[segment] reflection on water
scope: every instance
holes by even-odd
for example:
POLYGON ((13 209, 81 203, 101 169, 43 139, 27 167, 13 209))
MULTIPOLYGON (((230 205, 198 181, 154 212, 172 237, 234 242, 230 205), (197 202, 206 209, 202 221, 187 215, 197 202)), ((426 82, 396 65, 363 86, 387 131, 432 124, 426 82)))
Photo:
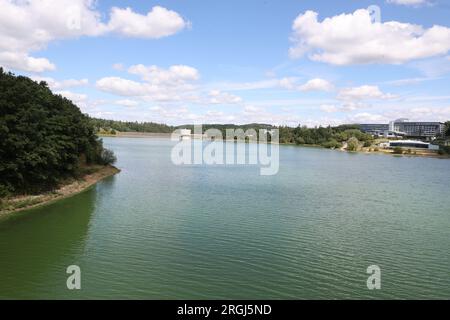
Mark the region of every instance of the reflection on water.
POLYGON ((174 166, 170 160, 172 142, 167 140, 145 139, 105 138, 105 145, 116 152, 121 173, 100 183, 89 191, 49 206, 13 216, 0 222, 0 298, 149 298, 158 299, 179 298, 190 299, 213 298, 276 298, 450 298, 450 288, 448 284, 450 227, 448 187, 450 173, 448 160, 354 154, 318 149, 281 146, 280 151, 280 172, 274 176, 260 176, 258 167, 174 166), (65 268, 72 264, 80 265, 82 272, 82 291, 67 291, 65 268), (382 273, 382 288, 379 292, 366 290, 367 267, 373 264, 380 265, 382 273))
POLYGON ((66 277, 64 266, 76 263, 79 256, 83 254, 88 233, 90 219, 96 202, 96 191, 93 189, 68 199, 64 199, 51 205, 8 216, 0 224, 0 273, 1 277, 0 286, 0 298, 8 298, 10 292, 14 292, 14 298, 37 298, 50 294, 55 289, 64 286, 66 277))

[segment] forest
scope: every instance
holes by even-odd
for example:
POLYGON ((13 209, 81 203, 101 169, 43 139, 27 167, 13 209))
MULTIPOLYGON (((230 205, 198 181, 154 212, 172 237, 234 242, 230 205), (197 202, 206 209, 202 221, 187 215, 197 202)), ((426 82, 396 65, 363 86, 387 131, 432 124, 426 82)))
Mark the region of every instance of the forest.
POLYGON ((98 164, 105 165, 115 162, 115 157, 112 151, 103 148, 102 142, 97 136, 94 128, 88 117, 81 112, 79 108, 69 100, 59 95, 53 94, 45 82, 36 82, 26 77, 14 75, 0 68, 0 197, 12 194, 35 193, 53 189, 64 179, 78 176, 81 167, 91 164, 98 164))

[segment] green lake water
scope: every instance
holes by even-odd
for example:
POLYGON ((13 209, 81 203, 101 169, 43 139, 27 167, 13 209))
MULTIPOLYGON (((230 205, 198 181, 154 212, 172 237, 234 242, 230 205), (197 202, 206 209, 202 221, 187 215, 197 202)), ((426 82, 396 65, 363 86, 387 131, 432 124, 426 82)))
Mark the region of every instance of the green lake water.
POLYGON ((173 143, 168 140, 140 138, 104 138, 105 145, 114 150, 118 158, 117 165, 123 172, 99 183, 88 191, 48 206, 0 218, 0 298, 50 299, 109 298, 167 299, 389 299, 450 298, 450 160, 379 155, 354 154, 320 149, 280 146, 280 172, 273 176, 260 176, 256 166, 175 166, 169 158, 173 143), (81 290, 68 290, 66 286, 66 267, 77 264, 81 269, 81 290), (381 290, 368 290, 366 268, 377 264, 381 269, 381 290))

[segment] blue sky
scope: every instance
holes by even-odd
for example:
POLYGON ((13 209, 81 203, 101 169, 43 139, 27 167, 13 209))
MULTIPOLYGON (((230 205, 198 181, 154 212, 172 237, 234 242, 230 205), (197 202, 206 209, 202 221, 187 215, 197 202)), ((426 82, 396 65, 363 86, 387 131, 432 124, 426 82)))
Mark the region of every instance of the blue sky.
POLYGON ((16 73, 46 80, 54 90, 73 100, 84 112, 94 116, 112 119, 162 122, 170 124, 199 123, 239 123, 260 122, 278 124, 311 126, 359 122, 383 122, 402 117, 418 120, 450 120, 450 94, 448 84, 450 72, 450 1, 432 0, 340 1, 339 5, 326 1, 258 1, 254 0, 236 1, 146 1, 30 0, 26 2, 0 0, 0 65, 16 73), (372 21, 373 15, 367 8, 372 5, 378 6, 381 20, 372 21))

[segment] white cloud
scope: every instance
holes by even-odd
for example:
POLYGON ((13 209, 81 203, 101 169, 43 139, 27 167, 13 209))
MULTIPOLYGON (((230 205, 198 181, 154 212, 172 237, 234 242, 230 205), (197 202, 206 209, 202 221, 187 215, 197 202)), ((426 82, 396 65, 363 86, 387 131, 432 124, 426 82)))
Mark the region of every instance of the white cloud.
POLYGON ((347 88, 341 89, 337 97, 339 100, 356 101, 372 99, 389 99, 395 96, 391 94, 386 94, 381 91, 378 86, 363 85, 359 87, 347 88))
POLYGON ((147 15, 143 15, 136 13, 130 8, 122 9, 115 7, 111 9, 111 17, 108 25, 108 29, 119 34, 130 37, 147 38, 159 38, 172 35, 185 28, 189 25, 178 13, 156 5, 147 15))
POLYGON ((188 23, 175 12, 161 7, 154 7, 146 16, 135 13, 129 8, 125 9, 113 8, 111 12, 111 17, 109 23, 101 22, 101 14, 95 8, 95 0, 0 0, 0 64, 7 68, 21 70, 29 72, 41 72, 53 70, 57 67, 46 58, 30 56, 31 53, 45 49, 51 41, 77 38, 83 36, 98 36, 109 33, 116 33, 124 36, 146 38, 157 38, 173 34, 186 27, 188 23))
POLYGON ((434 77, 418 77, 414 78, 409 78, 401 79, 397 80, 387 81, 384 83, 392 85, 397 86, 409 85, 423 82, 428 81, 436 80, 438 78, 434 77))
POLYGON ((262 113, 263 111, 263 109, 262 108, 251 105, 246 105, 245 107, 244 105, 243 112, 245 114, 253 114, 262 113))
POLYGON ((123 71, 125 68, 123 64, 121 63, 117 63, 113 64, 112 68, 117 71, 123 71))
POLYGON ((174 120, 180 122, 178 123, 193 121, 201 119, 201 115, 195 114, 189 111, 188 107, 179 107, 175 108, 156 106, 149 109, 155 114, 162 120, 160 121, 165 123, 169 120, 174 121, 174 120))
POLYGON ((308 53, 311 60, 337 65, 364 64, 376 63, 399 64, 412 60, 448 54, 450 47, 450 28, 436 25, 428 29, 418 25, 393 21, 381 23, 372 23, 369 11, 361 8, 352 14, 343 14, 328 18, 319 23, 317 12, 307 11, 296 18, 292 25, 293 33, 291 38, 294 44, 290 49, 290 56, 296 59, 308 53))
POLYGON ((345 122, 348 123, 388 123, 389 119, 384 116, 377 114, 368 113, 364 112, 365 113, 358 113, 354 115, 349 116, 345 122))
POLYGON ((155 66, 145 66, 141 64, 128 67, 128 73, 141 77, 142 81, 137 81, 126 79, 119 77, 105 77, 96 81, 96 86, 99 90, 120 96, 133 97, 139 97, 146 101, 178 101, 182 99, 191 101, 199 99, 193 93, 196 88, 195 81, 200 78, 199 72, 194 68, 182 65, 175 65, 165 69, 155 66))
POLYGON ((222 92, 218 90, 212 90, 208 93, 209 98, 208 102, 212 104, 236 104, 242 102, 242 98, 238 96, 226 92, 222 92))
POLYGON ((323 79, 317 78, 314 79, 310 80, 304 84, 299 87, 300 92, 301 91, 329 91, 333 89, 333 85, 328 81, 323 79))
POLYGON ((279 80, 279 86, 283 88, 291 90, 295 88, 297 79, 295 78, 287 78, 287 77, 279 80))
POLYGON ((79 87, 88 85, 89 82, 88 79, 68 79, 59 81, 49 77, 32 76, 31 78, 35 81, 39 82, 41 81, 45 81, 49 86, 52 90, 61 90, 75 87, 79 87))
POLYGON ((143 96, 152 93, 153 86, 142 83, 118 77, 104 77, 96 82, 96 86, 99 90, 110 93, 122 96, 143 96))
POLYGON ((341 105, 337 106, 338 105, 329 104, 325 104, 320 106, 320 110, 324 112, 330 113, 343 112, 350 112, 361 109, 369 108, 371 106, 366 104, 358 102, 346 102, 341 105))
POLYGON ((137 64, 139 65, 134 65, 128 68, 128 73, 140 76, 143 80, 156 85, 164 84, 168 84, 172 85, 184 83, 190 81, 198 80, 200 76, 198 70, 192 67, 184 65, 175 65, 171 66, 167 69, 163 69, 157 66, 153 65, 149 66, 145 66, 141 64, 137 64))
POLYGON ((70 91, 62 90, 64 91, 58 91, 54 93, 57 94, 61 95, 66 98, 70 100, 76 105, 79 107, 85 108, 86 106, 87 101, 88 97, 86 94, 75 93, 70 91))
POLYGON ((387 0, 388 4, 389 3, 400 5, 412 6, 416 6, 426 4, 428 3, 427 0, 387 0))
POLYGON ((336 106, 334 105, 330 105, 326 104, 320 106, 320 110, 325 111, 323 112, 332 113, 340 111, 338 110, 340 109, 336 106))
POLYGON ((115 104, 122 106, 129 107, 134 107, 139 105, 139 102, 134 100, 126 99, 121 99, 123 100, 119 100, 115 101, 115 104))
POLYGON ((255 90, 275 88, 279 87, 288 88, 294 84, 293 78, 284 78, 280 79, 271 79, 258 81, 248 82, 234 82, 216 83, 212 84, 213 87, 228 91, 238 91, 255 90))
MULTIPOLYGON (((8 48, 4 48, 0 42, 0 64, 8 68, 13 69, 23 70, 29 72, 41 72, 49 70, 55 70, 55 65, 51 63, 48 59, 44 58, 39 58, 31 57, 25 52, 17 52, 5 51, 1 52, 2 50, 6 50, 8 48)), ((1 40, 1 34, 0 37, 1 40)))

